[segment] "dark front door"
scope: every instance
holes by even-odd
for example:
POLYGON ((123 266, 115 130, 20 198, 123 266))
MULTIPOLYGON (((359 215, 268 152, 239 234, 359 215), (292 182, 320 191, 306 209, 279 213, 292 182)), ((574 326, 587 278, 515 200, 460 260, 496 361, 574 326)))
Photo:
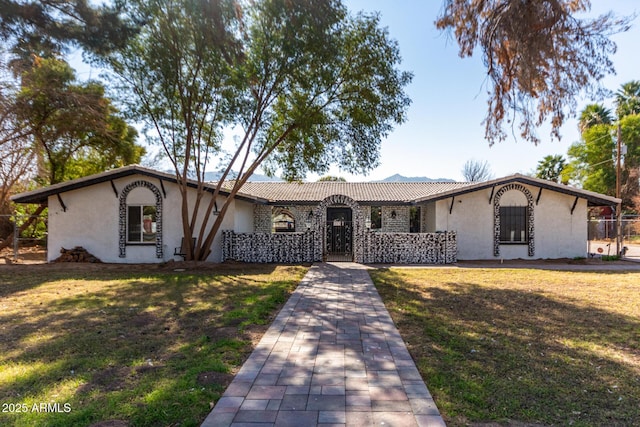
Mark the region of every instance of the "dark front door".
POLYGON ((352 212, 351 208, 343 207, 329 207, 327 210, 326 235, 325 242, 325 257, 327 261, 353 261, 352 247, 353 233, 352 212))

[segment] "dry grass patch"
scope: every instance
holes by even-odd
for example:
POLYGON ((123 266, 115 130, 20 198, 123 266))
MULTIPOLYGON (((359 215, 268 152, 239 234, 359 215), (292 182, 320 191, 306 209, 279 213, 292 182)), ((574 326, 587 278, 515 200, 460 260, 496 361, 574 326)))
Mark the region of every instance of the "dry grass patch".
POLYGON ((135 426, 199 425, 231 380, 279 308, 286 300, 306 271, 304 267, 260 265, 244 265, 197 268, 187 263, 184 271, 148 266, 78 265, 0 266, 0 405, 0 425, 31 426, 86 426, 108 421, 135 426))
POLYGON ((617 273, 493 269, 383 269, 371 272, 372 277, 448 425, 457 426, 485 422, 497 422, 513 425, 532 423, 544 425, 615 426, 640 425, 640 272, 617 273))

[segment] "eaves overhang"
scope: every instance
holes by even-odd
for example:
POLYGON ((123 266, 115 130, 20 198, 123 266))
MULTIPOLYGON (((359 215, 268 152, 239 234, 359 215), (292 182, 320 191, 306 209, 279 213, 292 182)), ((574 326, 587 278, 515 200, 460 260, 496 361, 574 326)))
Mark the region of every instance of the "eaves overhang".
MULTIPOLYGON (((178 181, 175 175, 150 169, 139 165, 131 165, 93 175, 72 180, 35 190, 14 195, 10 199, 16 203, 35 204, 47 204, 48 198, 56 195, 105 182, 113 181, 117 179, 134 175, 139 175, 157 179, 161 182, 166 182, 177 183, 178 181)), ((265 201, 259 198, 243 193, 237 193, 235 197, 237 199, 252 202, 264 203, 265 201)), ((205 183, 205 191, 212 193, 215 188, 215 184, 205 183)), ((192 188, 198 188, 198 183, 194 180, 188 180, 187 185, 192 188)), ((229 196, 229 191, 221 189, 220 194, 224 196, 229 196)))
POLYGON ((445 199, 487 189, 500 187, 515 182, 532 186, 539 188, 558 192, 587 200, 589 206, 614 206, 621 203, 621 199, 582 189, 541 179, 518 174, 514 174, 506 177, 469 185, 465 187, 442 192, 415 200, 417 204, 436 201, 445 199))

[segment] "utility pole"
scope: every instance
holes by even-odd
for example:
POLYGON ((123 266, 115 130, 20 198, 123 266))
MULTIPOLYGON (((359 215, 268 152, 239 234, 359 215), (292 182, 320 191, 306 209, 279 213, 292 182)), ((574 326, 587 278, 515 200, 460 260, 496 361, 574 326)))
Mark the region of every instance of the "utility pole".
MULTIPOLYGON (((617 132, 617 146, 616 155, 617 159, 616 164, 616 198, 621 199, 621 155, 622 141, 621 126, 618 121, 617 132)), ((616 254, 621 257, 622 247, 622 229, 621 225, 622 215, 622 205, 619 201, 616 208, 616 254)))

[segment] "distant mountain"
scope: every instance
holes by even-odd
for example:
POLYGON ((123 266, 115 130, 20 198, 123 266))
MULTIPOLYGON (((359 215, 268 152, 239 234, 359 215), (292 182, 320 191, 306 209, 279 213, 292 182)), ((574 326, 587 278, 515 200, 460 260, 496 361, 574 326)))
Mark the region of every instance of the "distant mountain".
MULTIPOLYGON (((253 174, 249 179, 250 182, 281 182, 282 180, 276 177, 269 177, 265 175, 259 174, 253 174)), ((214 182, 218 181, 222 173, 220 172, 205 172, 205 181, 214 182)))
MULTIPOLYGON (((371 181, 372 182, 455 182, 455 180, 444 178, 435 179, 426 177, 406 177, 399 174, 395 174, 393 175, 381 180, 371 181)), ((282 179, 275 177, 271 177, 261 174, 253 174, 248 181, 253 182, 283 182, 282 179)), ((205 172, 205 182, 217 182, 221 176, 221 172, 205 172)), ((171 170, 166 172, 171 173, 171 170)))
POLYGON ((456 182, 452 179, 442 178, 434 179, 426 177, 406 177, 399 174, 395 174, 382 180, 374 181, 372 182, 456 182))

